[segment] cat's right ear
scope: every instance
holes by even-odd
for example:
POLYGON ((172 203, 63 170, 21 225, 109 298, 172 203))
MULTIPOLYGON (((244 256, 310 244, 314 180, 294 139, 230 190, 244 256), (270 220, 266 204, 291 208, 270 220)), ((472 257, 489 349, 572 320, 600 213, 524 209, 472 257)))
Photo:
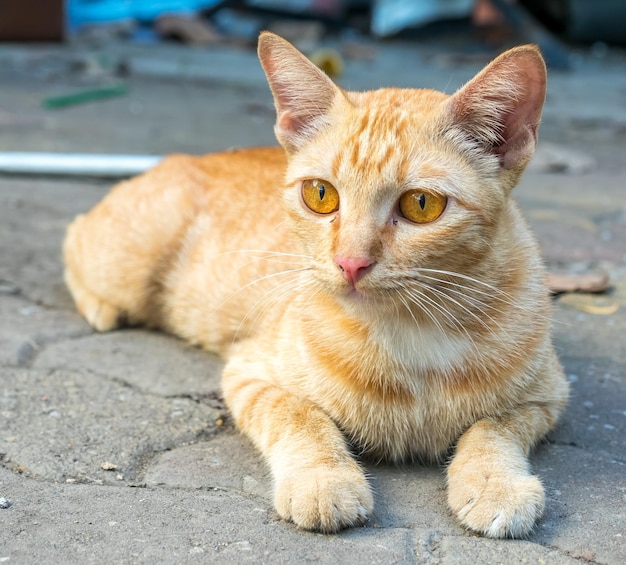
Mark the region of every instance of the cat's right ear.
POLYGON ((259 38, 258 55, 274 98, 277 114, 275 133, 278 140, 288 152, 294 152, 328 123, 327 115, 335 101, 336 97, 341 95, 341 91, 324 72, 317 67, 288 42, 275 34, 268 32, 262 32, 259 38))
POLYGON ((455 125, 480 147, 498 157, 501 168, 516 181, 534 151, 537 139, 537 133, 546 92, 546 68, 540 52, 535 46, 527 45, 511 49, 498 57, 449 99, 448 108, 455 125))

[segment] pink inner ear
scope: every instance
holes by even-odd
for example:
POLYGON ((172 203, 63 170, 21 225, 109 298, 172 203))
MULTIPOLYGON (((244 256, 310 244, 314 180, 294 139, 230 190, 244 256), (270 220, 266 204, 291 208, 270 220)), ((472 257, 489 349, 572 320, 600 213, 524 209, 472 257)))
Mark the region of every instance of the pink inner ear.
POLYGON ((284 111, 278 115, 277 120, 276 127, 283 131, 297 130, 302 124, 292 116, 290 112, 284 111))
POLYGON ((537 139, 537 130, 540 120, 542 107, 545 95, 543 83, 537 85, 533 76, 523 73, 522 78, 520 92, 518 99, 510 102, 513 110, 505 114, 503 121, 503 130, 501 134, 504 142, 494 148, 495 152, 500 155, 502 167, 506 169, 513 168, 530 157, 534 150, 537 139))
POLYGON ((456 116, 461 126, 473 137, 493 153, 499 157, 502 168, 511 169, 524 165, 531 156, 535 147, 538 127, 545 95, 545 67, 538 51, 531 47, 521 47, 510 51, 498 58, 457 93, 453 96, 456 116))
POLYGON ((499 155, 502 168, 509 170, 514 168, 531 157, 536 143, 536 136, 532 135, 530 131, 526 130, 525 132, 518 132, 515 136, 511 138, 504 144, 496 148, 495 152, 499 155))
POLYGON ((278 113, 276 125, 276 133, 280 140, 282 142, 289 146, 293 146, 297 145, 297 139, 299 135, 303 134, 307 126, 306 122, 290 111, 285 110, 278 113))
POLYGON ((268 32, 264 32, 259 39, 259 56, 273 94, 277 111, 276 133, 279 140, 288 151, 296 150, 301 142, 314 133, 324 121, 324 116, 328 113, 340 91, 324 73, 286 41, 268 32))
POLYGON ((500 156, 502 167, 506 169, 514 168, 518 164, 532 155, 537 141, 537 129, 539 122, 539 111, 532 103, 526 102, 516 108, 514 112, 507 115, 504 120, 504 127, 502 133, 503 142, 494 148, 495 153, 500 156))

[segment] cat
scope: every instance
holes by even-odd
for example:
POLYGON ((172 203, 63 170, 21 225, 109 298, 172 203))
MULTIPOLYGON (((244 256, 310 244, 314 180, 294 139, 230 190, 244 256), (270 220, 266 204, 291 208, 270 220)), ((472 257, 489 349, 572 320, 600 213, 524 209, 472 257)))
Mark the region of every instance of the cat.
POLYGON ((536 46, 521 46, 503 53, 452 96, 434 90, 386 88, 362 93, 343 91, 286 40, 264 31, 257 50, 274 98, 277 114, 275 134, 282 147, 235 150, 198 157, 173 155, 142 175, 117 185, 98 205, 69 225, 64 243, 65 279, 80 312, 98 332, 136 323, 170 332, 225 357, 222 392, 237 427, 252 440, 272 469, 276 512, 304 529, 330 532, 365 523, 373 510, 373 493, 358 459, 446 461, 449 507, 464 527, 488 537, 525 537, 544 511, 544 489, 529 467, 528 452, 555 424, 567 401, 568 387, 550 338, 550 301, 538 247, 510 194, 534 150, 546 87, 546 67, 536 46))

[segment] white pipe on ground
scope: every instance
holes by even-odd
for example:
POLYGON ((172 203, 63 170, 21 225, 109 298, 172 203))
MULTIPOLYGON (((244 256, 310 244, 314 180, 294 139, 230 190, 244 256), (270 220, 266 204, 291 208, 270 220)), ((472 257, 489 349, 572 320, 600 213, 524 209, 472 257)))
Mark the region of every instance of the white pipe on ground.
POLYGON ((126 177, 141 173, 157 164, 164 157, 153 155, 124 155, 61 153, 20 152, 0 152, 0 173, 43 175, 59 175, 105 177, 126 177))

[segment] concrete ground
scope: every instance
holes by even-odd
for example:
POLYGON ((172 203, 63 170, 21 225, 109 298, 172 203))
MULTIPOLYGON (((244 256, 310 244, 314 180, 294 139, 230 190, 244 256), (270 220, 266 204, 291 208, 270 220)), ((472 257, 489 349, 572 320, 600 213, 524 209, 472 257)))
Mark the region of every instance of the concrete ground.
MULTIPOLYGON (((96 335, 76 313, 62 281, 60 246, 66 224, 103 197, 111 182, 96 179, 0 176, 0 563, 383 563, 626 563, 626 58, 612 53, 599 60, 583 54, 570 74, 552 73, 538 155, 515 193, 539 236, 549 268, 567 273, 608 272, 613 289, 601 295, 564 294, 554 300, 555 342, 572 386, 572 400, 559 428, 535 451, 531 462, 547 488, 547 509, 533 534, 525 541, 497 541, 479 538, 462 530, 447 511, 444 476, 438 467, 368 466, 376 496, 376 510, 367 526, 330 536, 302 532, 278 519, 271 506, 269 473, 248 442, 234 431, 219 395, 219 360, 168 336, 136 329, 96 335)), ((68 151, 122 153, 207 152, 233 146, 273 144, 271 100, 253 52, 220 48, 209 51, 172 47, 110 45, 99 49, 3 47, 0 51, 0 151, 68 151), (122 61, 131 90, 127 96, 55 110, 42 109, 41 99, 100 81, 122 61)), ((480 57, 454 57, 434 45, 379 45, 376 60, 349 60, 341 85, 358 90, 385 85, 433 87, 451 92, 486 62, 480 57)))

